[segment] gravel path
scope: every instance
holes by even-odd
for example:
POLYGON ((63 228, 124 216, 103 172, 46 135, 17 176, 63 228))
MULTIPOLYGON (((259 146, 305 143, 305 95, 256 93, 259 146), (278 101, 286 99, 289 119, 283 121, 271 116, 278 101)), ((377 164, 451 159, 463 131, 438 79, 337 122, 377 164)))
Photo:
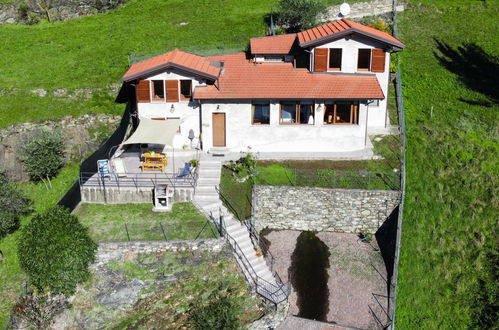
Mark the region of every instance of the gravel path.
MULTIPOLYGON (((374 241, 369 244, 360 242, 355 234, 324 232, 316 234, 330 248, 330 268, 328 269, 329 309, 326 321, 356 328, 367 329, 377 328, 376 323, 370 312, 368 305, 373 309, 384 324, 386 324, 386 319, 382 310, 373 298, 371 293, 380 294, 386 297, 386 271, 381 254, 377 249, 377 243, 374 241)), ((266 239, 270 241, 270 250, 275 258, 275 269, 285 282, 288 278, 288 270, 291 264, 291 256, 295 248, 296 240, 301 232, 285 230, 283 231, 273 231, 266 235, 266 239)), ((289 299, 290 304, 289 315, 298 315, 297 294, 293 291, 289 299)), ((380 302, 386 310, 387 299, 379 296, 380 302)))

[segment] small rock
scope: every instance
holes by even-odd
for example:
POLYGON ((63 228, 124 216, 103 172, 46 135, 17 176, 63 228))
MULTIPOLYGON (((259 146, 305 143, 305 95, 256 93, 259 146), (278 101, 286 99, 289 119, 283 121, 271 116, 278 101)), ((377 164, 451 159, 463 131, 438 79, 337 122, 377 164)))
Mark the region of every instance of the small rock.
POLYGON ((47 91, 43 89, 34 89, 36 90, 31 90, 31 92, 40 96, 41 97, 45 97, 47 95, 47 91))

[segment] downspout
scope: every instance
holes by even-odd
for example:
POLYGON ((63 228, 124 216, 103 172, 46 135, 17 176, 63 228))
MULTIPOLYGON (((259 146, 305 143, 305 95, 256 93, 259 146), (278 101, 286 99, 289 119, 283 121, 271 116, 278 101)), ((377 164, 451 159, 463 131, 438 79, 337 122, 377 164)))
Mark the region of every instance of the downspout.
POLYGON ((365 137, 365 147, 367 146, 367 142, 368 136, 367 132, 368 130, 368 117, 369 109, 369 105, 366 99, 366 120, 365 137))

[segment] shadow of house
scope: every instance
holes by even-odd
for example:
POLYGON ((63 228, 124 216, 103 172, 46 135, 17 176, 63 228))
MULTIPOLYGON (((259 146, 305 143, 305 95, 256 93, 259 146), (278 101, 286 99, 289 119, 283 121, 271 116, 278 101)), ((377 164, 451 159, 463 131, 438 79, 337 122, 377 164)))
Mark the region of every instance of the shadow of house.
POLYGON ((434 39, 436 43, 438 51, 433 53, 439 63, 449 71, 457 75, 459 81, 467 88, 482 94, 487 98, 487 101, 480 101, 460 99, 463 102, 474 105, 480 105, 490 107, 499 103, 499 86, 497 77, 499 76, 499 57, 486 53, 481 47, 474 43, 465 43, 455 49, 446 43, 438 39, 434 39))

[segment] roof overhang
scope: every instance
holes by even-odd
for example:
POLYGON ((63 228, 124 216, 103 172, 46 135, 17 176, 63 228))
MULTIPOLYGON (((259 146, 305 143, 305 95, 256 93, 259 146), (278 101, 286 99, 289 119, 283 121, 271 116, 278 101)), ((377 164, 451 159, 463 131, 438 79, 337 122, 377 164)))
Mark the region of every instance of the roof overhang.
POLYGON ((218 76, 215 76, 180 65, 171 62, 167 62, 158 66, 127 76, 125 76, 121 79, 125 82, 128 82, 163 71, 169 69, 176 69, 190 73, 196 76, 198 76, 212 80, 217 80, 218 76))
POLYGON ((376 35, 356 28, 350 28, 345 30, 329 35, 316 39, 301 43, 300 42, 300 46, 304 48, 321 44, 347 36, 355 33, 378 41, 386 44, 393 47, 401 49, 405 48, 405 45, 399 42, 397 42, 376 35))

